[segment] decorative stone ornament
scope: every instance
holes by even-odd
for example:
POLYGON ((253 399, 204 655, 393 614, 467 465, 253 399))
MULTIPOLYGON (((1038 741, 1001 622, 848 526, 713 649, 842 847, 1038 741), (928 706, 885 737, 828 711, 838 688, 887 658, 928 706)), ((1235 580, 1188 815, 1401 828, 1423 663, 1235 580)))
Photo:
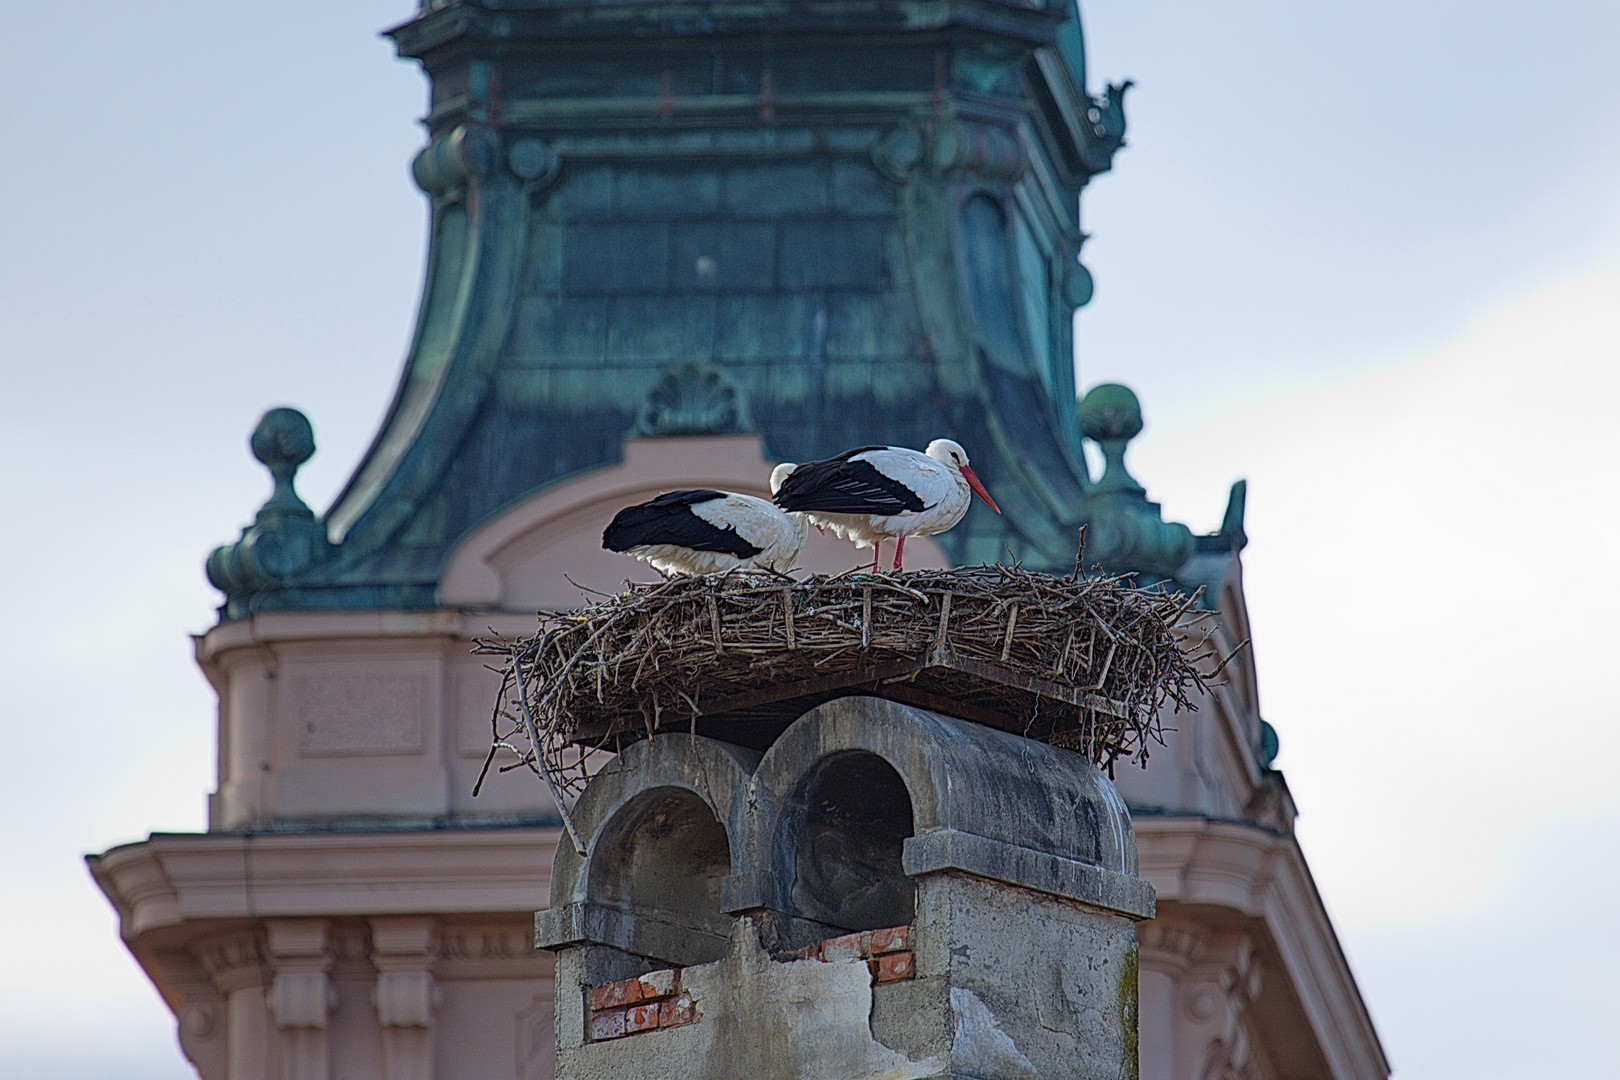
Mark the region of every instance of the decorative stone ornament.
POLYGON ((412 165, 413 178, 424 192, 433 196, 443 195, 464 185, 467 181, 487 176, 493 166, 499 138, 495 133, 479 124, 461 124, 434 140, 418 154, 412 165))
POLYGON ((985 180, 1008 183, 1018 180, 1028 168, 1029 160, 1024 147, 1013 131, 999 126, 975 122, 951 122, 941 127, 934 140, 933 165, 942 173, 960 171, 971 173, 985 180))
POLYGON ((1081 155, 1089 167, 1100 169, 1108 168, 1115 153, 1126 144, 1124 138, 1126 126, 1124 111, 1124 95, 1134 84, 1130 79, 1118 84, 1107 84, 1104 97, 1100 99, 1093 98, 1086 112, 1091 138, 1078 144, 1081 155))
POLYGON ((1142 411, 1135 393, 1121 384, 1098 384, 1087 393, 1079 405, 1078 418, 1082 435, 1098 444, 1105 461, 1103 476, 1094 484, 1086 504, 1084 520, 1088 528, 1086 559, 1113 571, 1135 571, 1159 578, 1173 578, 1195 553, 1195 537, 1184 524, 1163 521, 1158 504, 1147 500, 1145 489, 1130 474, 1123 460, 1128 443, 1143 431, 1142 411))
POLYGON ((685 364, 665 370, 650 390, 639 409, 634 434, 642 436, 679 436, 729 434, 746 430, 740 393, 735 385, 719 367, 703 364, 685 364))
POLYGON ((331 550, 324 527, 296 492, 294 484, 297 469, 315 453, 313 430, 307 418, 295 408, 279 407, 265 413, 249 439, 253 456, 267 467, 274 481, 273 492, 237 542, 216 548, 207 558, 206 571, 209 581, 227 595, 221 614, 229 619, 250 613, 253 595, 304 571, 324 560, 331 550))
POLYGON ((905 183, 917 165, 921 163, 924 153, 923 136, 917 128, 908 125, 895 128, 887 132, 873 144, 871 155, 873 162, 882 174, 896 183, 905 183))
POLYGON ((1098 384, 1087 393, 1080 404, 1078 418, 1082 435, 1097 442, 1104 455, 1105 463, 1103 475, 1093 489, 1094 494, 1120 491, 1145 492, 1144 488, 1130 475, 1124 463, 1124 454, 1128 442, 1140 434, 1144 426, 1140 404, 1134 392, 1120 384, 1098 384))
POLYGON ((275 485, 271 499, 259 510, 258 519, 290 513, 297 516, 313 517, 312 513, 294 490, 293 479, 298 468, 314 454, 315 446, 312 427, 306 417, 296 409, 282 407, 269 410, 261 419, 250 438, 250 449, 254 457, 269 468, 275 485))
POLYGON ((555 178, 560 168, 560 159, 543 140, 531 137, 524 137, 515 141, 508 150, 507 163, 513 174, 527 184, 538 186, 543 185, 555 178))
POLYGON ((1068 304, 1075 308, 1083 307, 1090 303, 1094 294, 1094 280, 1088 268, 1076 260, 1065 272, 1063 278, 1063 295, 1068 304))

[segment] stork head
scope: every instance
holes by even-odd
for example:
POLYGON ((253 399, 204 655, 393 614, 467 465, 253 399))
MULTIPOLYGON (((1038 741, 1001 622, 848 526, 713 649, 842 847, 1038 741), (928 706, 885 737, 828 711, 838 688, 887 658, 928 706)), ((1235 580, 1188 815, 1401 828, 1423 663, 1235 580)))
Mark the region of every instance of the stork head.
POLYGON ((958 471, 969 464, 969 459, 965 450, 956 441, 941 438, 931 441, 925 451, 927 456, 958 471))
POLYGON ((769 487, 773 496, 777 493, 786 479, 798 466, 794 463, 781 463, 774 468, 769 479, 769 487))
POLYGON ((945 465, 960 475, 972 491, 985 501, 995 512, 1000 513, 999 508, 970 467, 966 451, 955 441, 947 439, 934 439, 925 450, 927 456, 945 465))

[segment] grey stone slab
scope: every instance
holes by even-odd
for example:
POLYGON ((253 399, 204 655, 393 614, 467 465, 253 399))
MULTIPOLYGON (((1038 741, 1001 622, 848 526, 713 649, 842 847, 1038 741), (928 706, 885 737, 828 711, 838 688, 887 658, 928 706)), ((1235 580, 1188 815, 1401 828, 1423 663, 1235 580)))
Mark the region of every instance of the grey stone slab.
POLYGON ((831 167, 831 203, 839 211, 854 215, 891 214, 898 208, 899 192, 897 185, 883 177, 871 164, 858 160, 835 160, 831 167))
POLYGON ((584 362, 599 363, 607 356, 609 303, 607 297, 568 298, 541 296, 522 300, 512 340, 509 345, 509 362, 512 366, 531 367, 557 367, 584 362))
POLYGON ((904 298, 891 293, 869 292, 838 292, 828 297, 828 330, 826 350, 830 357, 857 359, 873 359, 893 354, 894 342, 914 340, 920 335, 915 320, 904 298))
POLYGON ((824 343, 826 321, 825 306, 817 297, 779 293, 767 295, 722 297, 719 301, 715 356, 727 360, 764 359, 770 362, 813 355, 816 349, 818 319, 824 343))
POLYGON ((555 294, 560 288, 563 276, 565 240, 566 230, 557 223, 537 223, 530 233, 529 241, 523 252, 520 292, 524 297, 539 294, 555 294))
POLYGON ((656 963, 678 966, 708 961, 711 955, 723 954, 726 935, 716 933, 710 928, 674 921, 657 913, 625 911, 589 901, 536 912, 535 948, 553 950, 581 943, 605 944, 656 963))
POLYGON ((611 212, 614 188, 614 171, 612 165, 570 162, 564 165, 558 183, 540 199, 541 214, 548 219, 573 220, 583 215, 603 215, 611 212))

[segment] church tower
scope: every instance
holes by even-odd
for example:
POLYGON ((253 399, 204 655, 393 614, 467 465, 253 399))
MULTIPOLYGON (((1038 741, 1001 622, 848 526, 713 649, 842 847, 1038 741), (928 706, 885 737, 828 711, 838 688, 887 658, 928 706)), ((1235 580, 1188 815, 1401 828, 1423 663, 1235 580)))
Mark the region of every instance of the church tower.
MULTIPOLYGON (((1123 463, 1142 420, 1129 390, 1101 386, 1077 404, 1071 317, 1093 294, 1082 254, 1081 192, 1123 146, 1125 84, 1090 92, 1074 0, 812 0, 759 4, 625 0, 428 0, 389 36, 430 78, 428 141, 411 169, 432 207, 425 285, 405 369, 382 427, 334 506, 318 515, 296 495, 296 470, 316 449, 310 421, 290 408, 267 412, 250 440, 275 488, 239 540, 212 552, 206 573, 224 596, 218 624, 197 639, 197 659, 220 696, 218 778, 207 834, 157 836, 90 859, 131 949, 176 1014, 182 1048, 205 1080, 300 1080, 341 1076, 550 1078, 553 1067, 552 958, 530 947, 533 912, 546 906, 558 816, 542 787, 523 773, 496 774, 474 798, 499 681, 468 650, 475 635, 531 632, 535 610, 576 607, 583 588, 612 589, 640 566, 600 550, 600 530, 615 509, 673 488, 714 487, 764 495, 771 466, 875 443, 920 447, 943 435, 962 443, 1005 513, 975 507, 955 531, 907 547, 913 567, 1020 560, 1027 568, 1067 573, 1086 525, 1089 563, 1204 592, 1233 648, 1248 637, 1241 591, 1242 486, 1214 537, 1163 521, 1123 463), (1108 470, 1089 475, 1081 439, 1103 448, 1108 470)), ((1292 810, 1243 653, 1227 690, 1189 721, 1145 775, 1118 777, 1140 831, 1142 876, 1159 886, 1161 919, 1143 925, 1142 1074, 1162 1080, 1233 1076, 1377 1079, 1389 1071, 1291 832, 1292 810)), ((815 536, 800 565, 838 571, 852 564, 849 547, 815 536)))

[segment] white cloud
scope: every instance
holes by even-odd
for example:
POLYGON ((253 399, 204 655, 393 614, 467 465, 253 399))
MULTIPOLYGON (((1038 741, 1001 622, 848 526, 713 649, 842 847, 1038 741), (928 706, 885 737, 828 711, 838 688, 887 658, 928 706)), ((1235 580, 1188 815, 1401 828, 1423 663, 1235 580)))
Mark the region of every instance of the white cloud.
POLYGON ((1463 911, 1487 901, 1509 871, 1506 835, 1524 816, 1557 817, 1620 803, 1612 771, 1620 745, 1620 712, 1608 690, 1620 638, 1609 604, 1620 534, 1620 428, 1612 414, 1620 389, 1620 271, 1605 269, 1562 281, 1500 308, 1445 347, 1352 381, 1270 399, 1175 437, 1141 439, 1132 466, 1169 514, 1206 528, 1215 525, 1229 480, 1250 477, 1247 576, 1265 714, 1281 731, 1284 767, 1302 807, 1301 831, 1326 896, 1348 924, 1389 923, 1463 911))

